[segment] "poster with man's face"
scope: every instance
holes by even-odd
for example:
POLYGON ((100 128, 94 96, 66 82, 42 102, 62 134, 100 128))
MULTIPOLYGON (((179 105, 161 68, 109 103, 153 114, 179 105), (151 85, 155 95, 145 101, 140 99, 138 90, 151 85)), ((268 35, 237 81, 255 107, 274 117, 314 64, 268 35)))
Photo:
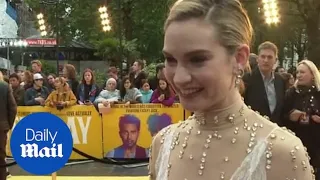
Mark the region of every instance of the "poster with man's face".
POLYGON ((156 135, 160 130, 183 119, 184 117, 184 111, 180 104, 175 104, 171 107, 163 108, 161 104, 139 104, 135 105, 131 105, 126 108, 120 104, 112 108, 111 112, 103 116, 103 128, 104 150, 104 156, 108 158, 131 159, 133 158, 142 159, 149 157, 149 149, 152 140, 152 136, 156 135))

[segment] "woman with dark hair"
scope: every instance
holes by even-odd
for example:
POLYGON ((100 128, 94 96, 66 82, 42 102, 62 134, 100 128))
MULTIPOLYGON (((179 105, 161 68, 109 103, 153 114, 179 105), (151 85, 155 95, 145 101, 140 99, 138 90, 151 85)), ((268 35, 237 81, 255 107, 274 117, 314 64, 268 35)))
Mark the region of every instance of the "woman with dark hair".
POLYGON ((33 87, 33 74, 29 71, 25 71, 24 74, 23 88, 26 90, 32 87, 33 87))
POLYGON ((153 93, 153 91, 154 90, 150 89, 150 85, 148 79, 143 79, 142 78, 141 83, 140 91, 142 95, 142 103, 150 103, 151 98, 153 93))
POLYGON ((65 77, 70 88, 73 91, 74 95, 78 96, 77 95, 77 87, 79 86, 79 82, 76 79, 76 71, 74 66, 70 64, 65 64, 63 71, 63 76, 65 77))
POLYGON ((174 93, 171 91, 168 83, 166 79, 164 78, 160 78, 158 82, 158 86, 156 90, 153 93, 151 99, 151 103, 160 103, 166 106, 170 106, 174 103, 175 97, 174 93))
POLYGON ((89 105, 93 104, 93 103, 100 92, 100 90, 96 83, 95 82, 93 71, 91 69, 87 69, 83 72, 82 79, 82 80, 78 87, 77 91, 77 95, 78 103, 81 104, 89 105))
POLYGON ((294 85, 295 81, 295 80, 292 74, 290 73, 282 73, 280 74, 283 79, 285 83, 285 86, 286 90, 290 88, 294 85))
POLYGON ((137 88, 136 89, 128 76, 125 76, 122 81, 123 83, 120 88, 120 92, 121 102, 127 105, 132 104, 138 103, 142 103, 142 95, 140 91, 137 88))

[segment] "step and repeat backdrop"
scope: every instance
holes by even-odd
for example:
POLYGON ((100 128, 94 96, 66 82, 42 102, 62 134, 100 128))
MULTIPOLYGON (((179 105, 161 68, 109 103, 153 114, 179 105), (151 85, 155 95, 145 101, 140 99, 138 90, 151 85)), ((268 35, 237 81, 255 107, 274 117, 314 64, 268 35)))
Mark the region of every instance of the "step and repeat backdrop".
MULTIPOLYGON (((190 112, 184 110, 181 105, 177 103, 172 105, 171 107, 167 107, 160 104, 133 104, 126 107, 123 105, 115 105, 106 113, 100 115, 94 106, 89 106, 79 105, 64 109, 60 111, 53 108, 38 106, 22 106, 18 107, 18 113, 15 121, 15 125, 24 117, 32 113, 39 112, 48 112, 56 115, 62 119, 67 124, 71 131, 73 138, 74 147, 85 153, 100 159, 105 158, 119 158, 123 159, 130 158, 148 158, 148 148, 149 148, 154 135, 163 128, 171 124, 176 123, 190 116, 190 112)), ((11 130, 8 134, 7 156, 11 156, 10 147, 10 140, 11 130)), ((70 159, 87 159, 73 152, 70 159)))

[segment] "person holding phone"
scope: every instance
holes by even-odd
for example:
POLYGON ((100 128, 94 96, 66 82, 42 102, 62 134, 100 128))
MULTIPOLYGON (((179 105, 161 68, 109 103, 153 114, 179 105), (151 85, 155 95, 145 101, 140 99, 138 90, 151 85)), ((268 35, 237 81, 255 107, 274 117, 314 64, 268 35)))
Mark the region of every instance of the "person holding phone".
POLYGON ((87 69, 83 72, 81 84, 80 83, 77 90, 77 94, 78 104, 83 105, 92 105, 96 98, 99 94, 100 93, 100 89, 99 88, 95 82, 93 71, 89 69, 87 69))
POLYGON ((297 69, 297 80, 293 87, 289 88, 286 94, 284 110, 285 110, 285 120, 284 125, 291 129, 301 139, 303 143, 307 148, 309 154, 311 158, 310 162, 316 170, 316 174, 317 178, 320 178, 319 167, 320 169, 320 142, 319 138, 315 138, 320 136, 320 74, 317 68, 314 63, 308 60, 303 60, 298 64, 297 69))

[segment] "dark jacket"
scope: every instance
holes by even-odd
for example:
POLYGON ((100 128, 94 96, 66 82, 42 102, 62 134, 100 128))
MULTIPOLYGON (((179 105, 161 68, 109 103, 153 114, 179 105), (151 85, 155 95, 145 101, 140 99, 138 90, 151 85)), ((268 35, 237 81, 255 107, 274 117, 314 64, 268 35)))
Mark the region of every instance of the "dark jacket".
POLYGON ((6 83, 4 82, 0 82, 0 110, 1 114, 0 119, 0 130, 10 130, 13 126, 14 122, 17 112, 17 105, 14 98, 11 87, 6 83))
POLYGON ((320 124, 313 121, 311 118, 312 115, 316 115, 320 116, 320 92, 314 87, 310 88, 304 87, 297 87, 299 88, 291 87, 286 93, 284 107, 284 125, 293 131, 301 140, 303 144, 307 147, 309 155, 311 158, 311 164, 316 168, 320 168, 320 138, 319 140, 320 134, 320 124), (290 113, 295 109, 306 112, 307 116, 308 123, 304 123, 299 121, 295 122, 290 120, 289 117, 290 113))
POLYGON ((77 97, 78 94, 76 93, 78 93, 77 89, 79 85, 79 82, 75 79, 73 80, 68 80, 67 82, 74 95, 77 97))
POLYGON ((141 84, 142 79, 147 79, 148 75, 143 71, 141 71, 137 76, 136 78, 132 72, 130 75, 130 81, 133 82, 134 87, 137 87, 135 88, 140 89, 142 85, 141 84))
POLYGON ((43 86, 42 88, 41 86, 41 91, 38 92, 34 87, 30 88, 25 92, 24 101, 25 105, 28 106, 33 106, 40 105, 40 103, 39 102, 35 100, 35 98, 40 97, 41 97, 45 100, 46 100, 49 94, 49 91, 47 87, 43 86))
POLYGON ((80 84, 79 85, 77 91, 77 96, 76 96, 78 101, 81 101, 83 103, 88 100, 93 103, 98 95, 99 95, 100 91, 100 88, 95 84, 91 85, 91 89, 90 87, 90 86, 85 85, 82 83, 80 84), (86 89, 86 88, 90 88, 90 89, 86 89))
POLYGON ((16 102, 18 106, 23 106, 24 104, 24 95, 25 91, 24 88, 23 88, 20 86, 16 87, 18 88, 13 89, 13 94, 16 102))
POLYGON ((274 76, 274 84, 276 95, 276 106, 272 114, 271 111, 269 107, 269 103, 263 79, 259 69, 257 67, 256 69, 251 72, 253 73, 249 73, 244 76, 243 79, 245 86, 244 100, 246 104, 246 105, 251 106, 252 109, 259 112, 262 115, 269 116, 270 120, 278 124, 279 125, 281 125, 283 120, 283 106, 285 94, 285 83, 279 74, 275 73, 274 76))

